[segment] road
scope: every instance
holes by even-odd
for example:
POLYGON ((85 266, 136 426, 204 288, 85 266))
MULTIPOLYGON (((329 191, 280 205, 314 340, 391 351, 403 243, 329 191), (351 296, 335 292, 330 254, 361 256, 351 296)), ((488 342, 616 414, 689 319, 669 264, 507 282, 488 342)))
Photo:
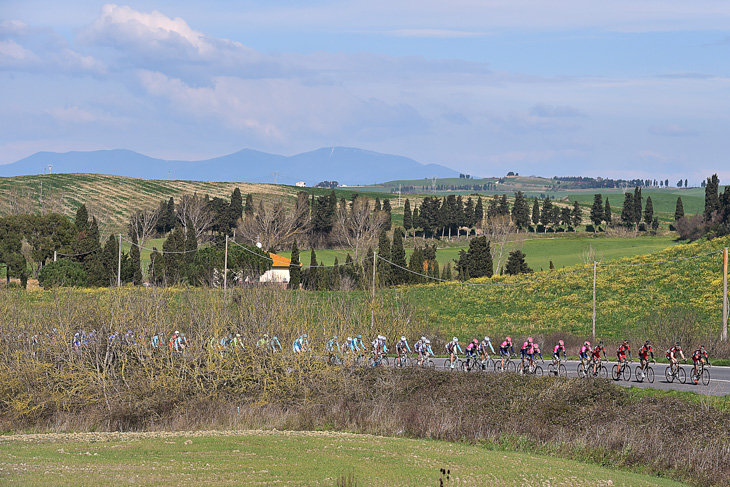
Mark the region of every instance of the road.
MULTIPOLYGON (((649 383, 648 381, 640 382, 636 380, 634 371, 639 362, 630 363, 631 371, 631 377, 629 381, 619 380, 615 383, 626 387, 633 386, 644 388, 652 388, 664 390, 670 390, 691 391, 710 396, 724 396, 730 394, 730 367, 710 367, 706 370, 710 372, 711 380, 707 386, 693 384, 690 378, 692 371, 692 365, 679 365, 684 369, 686 376, 686 383, 682 384, 677 380, 669 384, 665 377, 665 370, 668 364, 658 363, 652 365, 655 376, 654 383, 649 383)), ((565 362, 569 377, 578 377, 577 370, 579 362, 574 360, 565 362)), ((434 359, 437 369, 445 370, 449 368, 444 366, 445 359, 441 358, 434 359)), ((611 376, 611 370, 616 361, 606 363, 609 379, 611 376)), ((545 363, 537 362, 547 374, 547 367, 550 361, 546 359, 545 363)))

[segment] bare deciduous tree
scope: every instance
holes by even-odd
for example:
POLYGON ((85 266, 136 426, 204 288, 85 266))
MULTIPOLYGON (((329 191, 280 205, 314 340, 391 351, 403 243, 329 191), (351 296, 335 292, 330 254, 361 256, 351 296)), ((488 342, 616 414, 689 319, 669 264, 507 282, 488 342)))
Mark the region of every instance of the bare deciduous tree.
POLYGON ((177 218, 187 230, 188 221, 193 226, 198 243, 202 243, 206 232, 211 226, 214 220, 214 214, 210 209, 205 198, 198 196, 196 192, 194 195, 185 194, 181 197, 177 207, 177 218))
POLYGON ((159 220, 161 213, 161 209, 159 206, 137 211, 130 216, 129 231, 130 238, 136 236, 137 241, 140 246, 144 246, 145 242, 150 239, 156 230, 156 226, 159 220))
POLYGON ((494 275, 499 274, 502 266, 506 261, 506 257, 510 252, 521 248, 526 236, 525 232, 518 233, 517 227, 509 215, 496 215, 487 219, 484 228, 484 232, 491 244, 491 249, 494 268, 494 275))
POLYGON ((245 242, 252 244, 260 242, 263 249, 275 251, 280 250, 290 243, 294 237, 306 231, 307 221, 305 217, 306 213, 309 209, 307 205, 297 205, 293 208, 286 206, 281 200, 270 206, 265 205, 261 200, 254 216, 243 219, 238 225, 236 233, 245 242))
POLYGON ((336 220, 333 230, 333 235, 336 241, 340 244, 354 249, 354 258, 357 262, 362 251, 375 243, 382 229, 385 227, 387 216, 386 212, 371 212, 368 198, 360 196, 356 198, 349 211, 345 208, 339 208, 337 213, 336 220))

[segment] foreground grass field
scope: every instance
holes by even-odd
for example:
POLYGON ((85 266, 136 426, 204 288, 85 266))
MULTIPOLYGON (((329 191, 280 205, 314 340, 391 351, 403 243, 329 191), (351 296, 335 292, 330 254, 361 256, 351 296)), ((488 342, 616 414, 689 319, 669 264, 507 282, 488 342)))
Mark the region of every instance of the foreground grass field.
POLYGON ((445 485, 481 486, 490 485, 653 486, 681 486, 678 482, 590 465, 563 459, 488 449, 468 444, 327 432, 246 431, 228 432, 40 435, 0 438, 0 481, 5 485, 87 486, 98 485, 207 485, 216 486, 239 485, 336 485, 344 477, 354 478, 358 485, 437 485, 442 478, 445 485), (450 471, 449 479, 439 471, 443 468, 450 471))

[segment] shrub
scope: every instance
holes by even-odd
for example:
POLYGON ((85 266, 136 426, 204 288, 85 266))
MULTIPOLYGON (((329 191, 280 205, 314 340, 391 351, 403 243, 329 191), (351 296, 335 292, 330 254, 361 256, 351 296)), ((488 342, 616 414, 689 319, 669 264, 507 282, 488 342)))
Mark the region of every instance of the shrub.
POLYGON ((38 278, 40 285, 47 288, 57 286, 81 287, 86 285, 87 279, 87 275, 83 268, 82 264, 65 259, 56 262, 50 263, 44 266, 39 273, 38 278))

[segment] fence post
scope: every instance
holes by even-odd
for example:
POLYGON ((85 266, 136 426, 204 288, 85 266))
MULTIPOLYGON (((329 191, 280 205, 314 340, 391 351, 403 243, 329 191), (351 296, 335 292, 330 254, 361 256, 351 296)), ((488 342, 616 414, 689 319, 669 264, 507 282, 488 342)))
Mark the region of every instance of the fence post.
POLYGON ((722 322, 721 341, 726 341, 727 339, 728 306, 727 281, 728 283, 728 247, 725 247, 723 253, 723 303, 722 322))
POLYGON ((596 287, 597 267, 597 263, 598 262, 594 261, 593 278, 593 301, 592 324, 592 337, 595 342, 596 336, 596 287))
POLYGON ((225 246, 224 267, 224 291, 228 290, 227 289, 227 271, 228 249, 228 235, 226 235, 225 246))

